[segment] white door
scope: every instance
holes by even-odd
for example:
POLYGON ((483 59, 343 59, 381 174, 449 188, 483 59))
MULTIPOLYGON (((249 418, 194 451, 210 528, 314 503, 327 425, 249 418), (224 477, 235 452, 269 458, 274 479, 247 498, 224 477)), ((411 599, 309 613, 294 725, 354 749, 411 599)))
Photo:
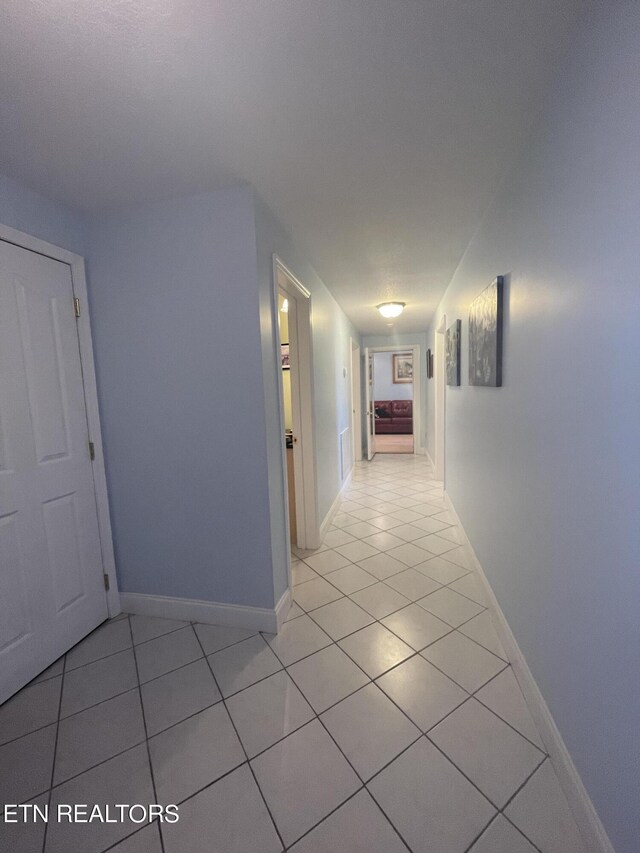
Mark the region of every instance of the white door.
POLYGON ((66 264, 0 240, 0 703, 25 684, 106 618, 107 609, 82 374, 70 267, 66 264))
POLYGON ((374 383, 374 362, 373 355, 368 348, 365 348, 365 361, 367 373, 365 384, 366 395, 367 429, 367 459, 371 460, 375 454, 375 436, 374 383))

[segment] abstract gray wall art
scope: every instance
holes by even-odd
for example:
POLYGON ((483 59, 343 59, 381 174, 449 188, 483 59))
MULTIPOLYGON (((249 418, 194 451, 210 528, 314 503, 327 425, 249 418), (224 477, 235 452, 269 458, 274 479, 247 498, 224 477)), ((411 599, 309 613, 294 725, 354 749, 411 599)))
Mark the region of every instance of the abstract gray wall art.
POLYGON ((503 276, 498 276, 471 304, 469 311, 469 385, 499 387, 502 383, 502 335, 503 313, 503 276))
POLYGON ((461 320, 457 319, 446 331, 446 367, 447 385, 452 386, 459 386, 461 373, 461 357, 460 353, 461 341, 461 320))

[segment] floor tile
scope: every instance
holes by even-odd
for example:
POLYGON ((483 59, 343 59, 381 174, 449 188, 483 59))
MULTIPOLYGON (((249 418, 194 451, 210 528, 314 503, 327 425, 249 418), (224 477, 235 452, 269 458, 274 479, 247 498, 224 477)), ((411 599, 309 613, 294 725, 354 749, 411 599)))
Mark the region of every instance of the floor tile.
POLYGON ((498 815, 468 853, 535 853, 535 849, 523 835, 508 821, 502 815, 498 815))
POLYGON ((245 761, 245 755, 223 703, 219 703, 179 723, 175 726, 149 739, 149 749, 158 799, 159 803, 178 803, 245 761))
POLYGON ((287 622, 297 618, 302 615, 303 615, 304 611, 299 607, 299 605, 292 601, 288 612, 283 622, 287 622))
POLYGON ((442 557, 434 557, 424 562, 416 565, 415 569, 423 574, 432 578, 442 584, 448 584, 469 573, 469 570, 461 567, 449 561, 442 557))
POLYGON ((423 732, 428 731, 449 713, 468 699, 468 694, 421 656, 415 656, 378 678, 376 683, 410 718, 423 732))
MULTIPOLYGON (((39 820, 35 822, 24 821, 19 811, 10 819, 20 821, 15 823, 6 822, 0 817, 0 850, 10 853, 39 853, 42 849, 46 826, 44 822, 39 820)), ((40 809, 46 809, 49 798, 48 793, 28 801, 28 805, 36 806, 40 809)), ((21 802, 11 800, 15 804, 21 802)))
POLYGON ((375 623, 345 638, 339 642, 339 646, 372 678, 376 678, 384 672, 414 654, 414 650, 382 625, 375 623))
POLYGON ((323 542, 330 548, 334 548, 337 546, 346 544, 350 542, 355 541, 355 537, 343 529, 332 531, 325 535, 323 542))
MULTIPOLYGON (((391 502, 387 501, 379 502, 379 496, 377 496, 377 502, 371 507, 374 509, 382 516, 395 511, 398 509, 397 505, 391 502)), ((396 524, 401 523, 396 519, 392 519, 393 523, 396 524)), ((372 518, 369 522, 376 523, 372 518)))
POLYGON ((526 703, 511 667, 508 667, 482 688, 476 695, 479 700, 542 750, 546 750, 526 703))
MULTIPOLYGON (((462 545, 466 543, 466 539, 460 527, 456 526, 451 526, 447 527, 443 525, 443 528, 439 534, 442 538, 448 539, 456 545, 462 545)), ((429 531, 433 533, 438 531, 429 531)), ((439 524, 443 522, 435 522, 439 524)))
POLYGON ((347 595, 376 583, 376 578, 357 565, 350 565, 324 576, 327 580, 342 592, 347 595))
POLYGON ((387 578, 406 570, 406 565, 391 556, 387 553, 379 553, 362 561, 358 564, 369 573, 379 580, 384 580, 387 578))
POLYGON ((320 713, 367 683, 368 678, 344 652, 336 646, 332 645, 292 665, 288 670, 291 676, 307 700, 318 714, 320 713))
POLYGON ((475 573, 471 572, 450 585, 450 588, 485 607, 489 606, 489 601, 480 581, 475 573))
POLYGON ((291 853, 406 853, 406 847, 366 790, 360 791, 291 848, 291 853))
POLYGON ((304 614, 297 619, 284 623, 277 634, 263 634, 264 638, 283 665, 287 666, 325 647, 331 643, 331 639, 308 615, 304 614))
POLYGON ((298 559, 305 560, 309 557, 316 555, 326 550, 329 547, 322 544, 318 548, 312 549, 301 549, 294 545, 291 546, 291 550, 292 556, 298 559))
POLYGON ((464 634, 483 646, 494 654, 502 658, 506 661, 507 657, 503 647, 499 639, 494 625, 492 616, 489 610, 485 610, 477 616, 460 626, 459 630, 464 634))
POLYGON ((375 684, 369 684, 322 714, 321 720, 353 767, 364 781, 368 780, 420 736, 420 732, 375 684))
MULTIPOLYGON (((213 654, 208 659, 222 694, 226 697, 268 676, 281 669, 282 665, 261 635, 257 635, 213 654)), ((295 623, 285 623, 290 625, 295 623)))
POLYGON ((58 784, 123 751, 145 740, 145 733, 139 691, 135 689, 74 715, 61 720, 59 724, 54 779, 54 783, 58 784))
POLYGON ((408 542, 387 552, 391 556, 403 563, 407 566, 411 567, 423 562, 428 554, 425 550, 408 542))
POLYGON ((374 521, 368 522, 360 521, 343 529, 357 539, 363 539, 376 533, 380 532, 378 526, 374 525, 374 521))
POLYGON ((460 853, 468 847, 495 814, 495 809, 434 746, 423 737, 369 783, 368 787, 373 796, 414 853, 460 853))
POLYGON ((453 627, 457 627, 482 612, 482 606, 475 603, 448 587, 444 587, 418 600, 418 605, 433 614, 453 627))
POLYGON ((444 522, 434 519, 432 515, 419 519, 413 522, 413 525, 423 531, 423 534, 439 533, 447 529, 447 526, 444 522))
POLYGON ((415 544, 432 554, 438 556, 442 555, 456 547, 455 543, 436 534, 430 534, 415 541, 415 544))
POLYGON ((224 626, 212 625, 198 623, 193 626, 204 651, 205 655, 209 655, 256 635, 257 632, 249 630, 224 626))
POLYGON ((374 510, 369 507, 360 507, 357 509, 350 509, 349 512, 352 515, 362 521, 366 521, 378 515, 378 513, 374 510))
POLYGON ((140 682, 143 683, 193 661, 203 656, 202 649, 191 626, 189 626, 149 641, 135 647, 140 682))
POLYGON ((439 640, 420 653, 467 691, 474 692, 482 686, 506 666, 505 662, 456 631, 439 640))
POLYGON ((386 551, 392 548, 397 547, 403 543, 402 539, 387 531, 381 531, 363 539, 363 542, 381 551, 386 551))
POLYGON ((62 674, 65 657, 64 655, 59 658, 36 677, 31 683, 31 685, 41 682, 62 674))
POLYGON ((383 514, 370 519, 369 524, 373 527, 380 530, 387 531, 392 530, 404 524, 401 520, 387 514, 384 511, 383 514))
POLYGON ((334 571, 349 564, 349 560, 334 550, 327 550, 319 554, 306 558, 305 563, 309 566, 316 572, 321 575, 334 571))
POLYGON ((430 516, 445 523, 449 525, 455 525, 457 522, 454 515, 450 511, 446 510, 430 516))
POLYGON ((61 708, 61 717, 65 717, 138 686, 138 680, 133 649, 128 649, 113 655, 93 662, 65 674, 61 708))
POLYGON ((380 619, 401 608, 410 603, 408 599, 404 596, 384 583, 377 583, 372 586, 352 594, 350 598, 375 618, 380 619))
POLYGON ((57 721, 62 682, 62 678, 58 677, 35 684, 30 684, 0 706, 0 745, 57 721))
POLYGON ((304 611, 309 611, 342 597, 342 593, 324 579, 320 577, 314 580, 301 584, 294 589, 294 599, 304 611))
POLYGON ((217 850, 223 853, 263 853, 277 853, 282 847, 253 775, 247 766, 242 766, 191 798, 180 807, 180 819, 176 824, 163 824, 163 836, 165 853, 212 853, 217 850))
POLYGON ((114 622, 108 622, 96 629, 68 652, 66 658, 66 667, 67 671, 95 660, 131 647, 132 643, 131 633, 128 618, 114 622))
POLYGON ((502 808, 540 763, 544 757, 543 753, 475 699, 471 698, 430 731, 429 737, 498 808, 502 808))
POLYGON ((352 516, 347 513, 343 512, 339 512, 333 517, 332 521, 332 525, 338 528, 343 529, 347 527, 351 524, 355 524, 358 520, 352 516))
POLYGON ((474 568, 473 561, 470 552, 466 546, 459 546, 451 550, 446 552, 445 556, 448 561, 453 562, 462 567, 471 570, 474 568))
POLYGON ((19 804, 50 788, 56 738, 56 723, 3 745, 0 749, 0 804, 9 803, 19 804))
POLYGON ((339 546, 336 550, 345 557, 352 562, 359 562, 378 553, 377 549, 365 543, 361 540, 357 540, 344 546, 339 546))
MULTIPOLYGON (((93 768, 53 790, 50 808, 55 812, 59 804, 88 803, 114 806, 119 803, 134 804, 150 804, 155 802, 146 745, 142 744, 93 768)), ((98 853, 139 828, 139 824, 134 824, 126 816, 124 822, 110 823, 82 823, 50 822, 47 833, 46 853, 69 853, 76 850, 85 853, 98 853)))
POLYGON ((250 758, 269 747, 314 718, 314 712, 287 673, 280 671, 229 698, 226 704, 244 747, 250 758))
POLYGON ((504 811, 506 815, 543 853, 584 853, 585 847, 561 787, 548 758, 504 811))
MULTIPOLYGON (((398 527, 394 528, 392 535, 404 542, 410 542, 414 540, 422 538, 425 536, 425 531, 412 524, 405 523, 398 527)), ((402 544, 400 541, 398 545, 402 544)))
POLYGON ((318 721, 313 721, 251 761, 252 766, 261 789, 286 846, 290 845, 354 793, 360 785, 358 778, 329 736, 318 721))
MULTIPOLYGON (((317 578, 318 574, 309 566, 304 562, 298 561, 296 564, 292 565, 292 585, 294 586, 317 578)), ((329 550, 323 553, 331 553, 329 550)))
POLYGON ((372 616, 360 607, 349 598, 345 597, 313 611, 313 620, 334 640, 338 640, 373 622, 372 616))
POLYGON ((414 511, 415 510, 404 508, 391 513, 393 517, 406 524, 408 524, 424 516, 422 513, 414 511))
POLYGON ((126 838, 115 846, 109 849, 109 853, 162 853, 162 846, 159 833, 158 822, 156 821, 131 835, 126 838))
POLYGON ((141 686, 142 701, 148 735, 151 736, 219 701, 221 697, 206 660, 201 659, 164 675, 141 686))
POLYGON ((432 579, 413 569, 405 569, 405 571, 385 579, 385 583, 403 595, 411 601, 414 601, 438 589, 440 585, 432 579))
POLYGON ((451 627, 432 614, 428 613, 416 604, 411 604, 381 620, 386 627, 417 651, 421 650, 450 632, 451 627))
POLYGON ((155 638, 187 626, 189 623, 184 621, 137 615, 130 616, 132 636, 134 644, 138 644, 155 638))

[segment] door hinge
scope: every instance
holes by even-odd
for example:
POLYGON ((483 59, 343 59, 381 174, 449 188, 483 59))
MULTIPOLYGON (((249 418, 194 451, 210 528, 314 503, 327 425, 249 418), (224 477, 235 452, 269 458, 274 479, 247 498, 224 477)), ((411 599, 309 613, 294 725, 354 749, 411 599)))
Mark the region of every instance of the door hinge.
POLYGON ((110 587, 109 575, 106 573, 103 574, 104 583, 104 587, 106 591, 109 591, 110 587))
POLYGON ((76 318, 80 318, 80 300, 78 297, 74 297, 73 301, 74 305, 74 314, 76 318))
POLYGON ((89 440, 89 453, 91 461, 95 460, 95 446, 93 442, 89 440))

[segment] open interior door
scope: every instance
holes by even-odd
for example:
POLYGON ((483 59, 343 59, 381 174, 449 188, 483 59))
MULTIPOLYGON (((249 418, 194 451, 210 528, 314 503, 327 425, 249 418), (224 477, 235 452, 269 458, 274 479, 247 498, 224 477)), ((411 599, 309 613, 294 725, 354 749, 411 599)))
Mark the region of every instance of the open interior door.
POLYGON ((365 380, 366 408, 367 428, 367 459, 371 460, 375 454, 375 421, 374 398, 374 363, 373 356, 368 347, 365 350, 366 375, 365 380))

